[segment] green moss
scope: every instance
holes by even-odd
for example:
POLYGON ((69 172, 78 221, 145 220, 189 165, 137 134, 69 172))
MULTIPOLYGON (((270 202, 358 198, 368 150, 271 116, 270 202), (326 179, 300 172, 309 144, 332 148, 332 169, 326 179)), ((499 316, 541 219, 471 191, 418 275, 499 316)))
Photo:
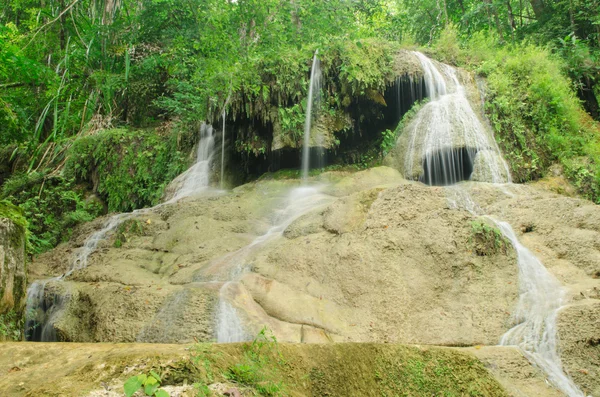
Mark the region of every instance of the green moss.
POLYGON ((115 248, 120 248, 124 243, 128 241, 131 236, 137 236, 144 235, 144 225, 141 221, 134 219, 128 219, 119 225, 115 234, 115 238, 114 245, 115 248))
POLYGON ((27 220, 22 209, 14 205, 7 200, 0 200, 0 218, 8 218, 25 232, 27 230, 28 224, 27 220))

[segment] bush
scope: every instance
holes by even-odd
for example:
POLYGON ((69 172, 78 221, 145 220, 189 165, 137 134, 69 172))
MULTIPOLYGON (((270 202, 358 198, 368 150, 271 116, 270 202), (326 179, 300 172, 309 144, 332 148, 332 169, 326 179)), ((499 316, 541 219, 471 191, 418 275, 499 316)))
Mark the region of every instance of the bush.
POLYGON ((84 199, 84 193, 82 189, 74 185, 73 180, 59 176, 54 176, 41 172, 14 174, 2 187, 0 197, 13 204, 18 206, 27 222, 20 223, 29 229, 28 240, 28 251, 36 255, 52 248, 69 238, 74 227, 80 223, 92 220, 103 212, 102 204, 91 201, 87 203, 84 199))
POLYGON ((515 182, 524 182, 542 178, 552 164, 558 162, 564 167, 566 175, 585 197, 600 203, 600 128, 584 111, 565 72, 565 66, 559 58, 551 54, 549 50, 524 42, 506 46, 498 46, 494 38, 484 34, 477 34, 467 42, 459 63, 468 66, 487 78, 486 111, 504 156, 510 166, 515 182))
POLYGON ((165 186, 185 169, 185 156, 178 148, 178 135, 174 133, 161 134, 153 130, 141 130, 111 129, 76 140, 70 149, 65 169, 65 174, 87 184, 107 202, 109 211, 125 212, 140 208, 157 204, 162 196, 165 186))

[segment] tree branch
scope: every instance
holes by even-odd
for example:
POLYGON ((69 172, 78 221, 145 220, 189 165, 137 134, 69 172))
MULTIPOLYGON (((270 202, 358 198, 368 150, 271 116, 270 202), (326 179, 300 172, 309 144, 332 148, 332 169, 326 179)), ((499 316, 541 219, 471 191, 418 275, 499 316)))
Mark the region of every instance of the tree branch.
POLYGON ((81 0, 74 0, 71 4, 64 9, 56 18, 48 22, 42 26, 36 31, 31 39, 24 47, 19 50, 20 52, 26 49, 31 43, 35 38, 39 32, 55 22, 61 19, 63 16, 65 14, 81 0))

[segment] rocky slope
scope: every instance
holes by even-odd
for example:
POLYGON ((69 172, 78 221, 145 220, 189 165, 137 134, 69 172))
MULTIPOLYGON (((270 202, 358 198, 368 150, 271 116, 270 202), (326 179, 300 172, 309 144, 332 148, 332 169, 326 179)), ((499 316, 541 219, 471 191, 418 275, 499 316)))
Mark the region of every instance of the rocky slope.
MULTIPOLYGON (((209 194, 159 208, 125 223, 89 257, 89 266, 68 276, 65 282, 49 284, 46 294, 67 297, 63 315, 54 323, 61 340, 85 342, 175 342, 208 341, 216 339, 220 302, 226 301, 234 308, 248 338, 256 334, 266 324, 280 341, 293 342, 353 341, 429 344, 453 346, 496 345, 504 333, 513 326, 519 284, 515 253, 511 245, 494 231, 490 220, 460 208, 467 191, 482 213, 510 222, 522 241, 569 290, 568 304, 559 314, 559 336, 565 369, 588 394, 600 396, 599 330, 600 208, 584 200, 559 195, 547 189, 548 183, 528 186, 463 183, 460 189, 432 187, 404 180, 395 170, 383 167, 356 173, 325 173, 313 182, 321 184, 319 198, 311 204, 311 209, 284 227, 283 236, 256 242, 277 223, 273 216, 285 209, 289 191, 299 183, 294 180, 264 179, 229 192, 209 194)), ((67 267, 74 250, 101 221, 90 225, 72 241, 37 259, 32 265, 34 279, 61 273, 67 267)))

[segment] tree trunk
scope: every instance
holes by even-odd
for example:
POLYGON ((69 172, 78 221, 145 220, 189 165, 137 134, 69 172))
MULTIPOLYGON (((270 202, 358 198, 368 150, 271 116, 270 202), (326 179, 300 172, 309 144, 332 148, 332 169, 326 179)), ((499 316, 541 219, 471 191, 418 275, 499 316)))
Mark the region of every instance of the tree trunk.
POLYGON ((588 77, 584 77, 581 82, 582 83, 578 91, 578 95, 583 102, 584 107, 587 112, 596 120, 600 120, 600 106, 594 92, 594 88, 595 82, 588 77))
POLYGON ((449 23, 448 11, 447 4, 446 0, 443 0, 444 11, 445 21, 445 25, 446 27, 449 23))
MULTIPOLYGON (((59 32, 60 38, 60 49, 64 51, 66 46, 65 31, 65 20, 66 18, 64 14, 60 17, 60 34, 59 32)), ((59 12, 62 13, 65 8, 64 0, 61 0, 60 4, 60 8, 59 12)))
POLYGON ((508 11, 508 16, 509 24, 511 31, 511 37, 514 42, 514 31, 516 27, 512 8, 510 2, 510 0, 506 0, 506 3, 508 11))
POLYGON ((533 10, 535 15, 538 20, 542 20, 545 12, 546 6, 544 2, 544 0, 530 0, 533 10))
POLYGON ((485 5, 486 4, 488 11, 488 18, 490 17, 490 13, 494 18, 494 19, 499 36, 501 41, 504 41, 502 26, 496 9, 493 5, 492 0, 484 0, 485 5))

